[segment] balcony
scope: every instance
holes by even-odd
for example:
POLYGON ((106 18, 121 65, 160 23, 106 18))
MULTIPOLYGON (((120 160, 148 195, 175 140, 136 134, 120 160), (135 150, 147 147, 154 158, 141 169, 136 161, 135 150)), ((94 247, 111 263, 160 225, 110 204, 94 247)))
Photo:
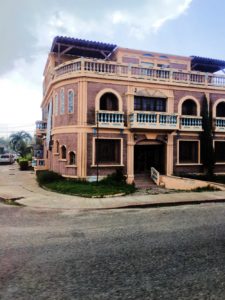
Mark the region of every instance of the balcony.
POLYGON ((196 116, 181 116, 180 119, 180 130, 185 131, 202 131, 202 117, 196 116))
POLYGON ((100 111, 96 113, 96 117, 98 125, 98 127, 105 128, 117 128, 121 129, 124 128, 124 114, 123 112, 111 111, 100 111))
POLYGON ((138 111, 140 112, 135 112, 131 114, 130 114, 129 118, 130 128, 133 129, 152 129, 161 130, 159 129, 168 130, 175 130, 179 129, 178 115, 176 114, 163 113, 155 112, 142 112, 138 111))
POLYGON ((225 118, 223 117, 216 117, 214 120, 214 131, 217 132, 225 132, 225 118))
POLYGON ((36 121, 36 135, 39 136, 43 136, 41 135, 46 134, 47 124, 47 122, 45 121, 36 121))
POLYGON ((32 168, 33 166, 35 171, 40 170, 46 170, 48 169, 45 159, 40 159, 34 158, 32 161, 32 168))
POLYGON ((157 82, 166 84, 186 86, 212 87, 223 89, 225 89, 225 75, 221 75, 194 71, 182 71, 174 69, 164 69, 157 67, 149 68, 138 65, 134 65, 119 63, 113 61, 95 60, 83 58, 79 58, 62 64, 56 67, 53 72, 45 89, 47 90, 51 83, 51 82, 60 78, 68 78, 82 75, 107 77, 128 80, 133 79, 131 80, 157 82))

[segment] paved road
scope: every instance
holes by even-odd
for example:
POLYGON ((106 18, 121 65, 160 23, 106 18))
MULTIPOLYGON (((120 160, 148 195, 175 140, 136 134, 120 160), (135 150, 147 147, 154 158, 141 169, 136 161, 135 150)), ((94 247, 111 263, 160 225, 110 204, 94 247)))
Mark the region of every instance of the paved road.
POLYGON ((130 209, 94 211, 44 210, 5 206, 0 203, 0 299, 4 300, 15 299, 85 299, 189 299, 225 299, 225 204, 214 204, 154 209, 130 209))

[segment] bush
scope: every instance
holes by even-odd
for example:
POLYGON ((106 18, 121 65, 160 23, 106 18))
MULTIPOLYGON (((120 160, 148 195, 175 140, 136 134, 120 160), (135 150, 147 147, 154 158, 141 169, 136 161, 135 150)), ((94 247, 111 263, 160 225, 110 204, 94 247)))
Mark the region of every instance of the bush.
POLYGON ((28 170, 29 168, 29 164, 27 159, 20 159, 19 162, 20 170, 24 171, 22 170, 28 170))
POLYGON ((55 172, 51 171, 44 170, 42 171, 37 171, 36 174, 37 177, 36 178, 39 185, 42 185, 46 183, 50 183, 56 181, 65 179, 61 176, 61 175, 55 172))
POLYGON ((126 182, 126 176, 124 176, 123 171, 123 169, 122 168, 118 168, 117 167, 116 172, 115 172, 107 176, 105 179, 101 180, 101 183, 108 184, 125 184, 126 182))
POLYGON ((28 161, 32 161, 32 155, 33 154, 29 153, 27 155, 26 153, 26 158, 28 161))

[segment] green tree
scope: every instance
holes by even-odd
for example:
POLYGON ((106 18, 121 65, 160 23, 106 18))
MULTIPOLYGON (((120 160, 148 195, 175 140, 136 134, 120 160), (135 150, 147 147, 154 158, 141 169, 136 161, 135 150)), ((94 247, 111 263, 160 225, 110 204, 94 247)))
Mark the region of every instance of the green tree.
POLYGON ((20 131, 10 135, 9 139, 9 143, 11 148, 18 153, 23 157, 24 157, 29 153, 31 152, 31 148, 29 145, 32 139, 31 135, 25 131, 20 131))
POLYGON ((205 95, 204 95, 202 103, 202 128, 203 130, 201 134, 201 154, 204 171, 209 177, 212 177, 214 173, 215 159, 213 144, 212 122, 212 116, 211 101, 209 107, 208 104, 207 99, 205 95))

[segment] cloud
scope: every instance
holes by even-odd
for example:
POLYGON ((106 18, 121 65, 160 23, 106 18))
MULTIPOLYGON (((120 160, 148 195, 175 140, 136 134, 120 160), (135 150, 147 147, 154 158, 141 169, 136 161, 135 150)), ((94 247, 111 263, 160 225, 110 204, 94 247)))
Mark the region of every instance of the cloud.
POLYGON ((152 35, 157 33, 168 21, 178 18, 189 8, 192 0, 143 0, 137 3, 137 0, 116 0, 112 1, 98 0, 58 0, 38 1, 22 0, 18 1, 12 0, 0 1, 0 36, 2 37, 0 63, 0 81, 1 99, 4 99, 4 110, 0 109, 0 119, 1 123, 13 122, 35 122, 35 120, 40 118, 40 110, 39 106, 41 102, 42 92, 42 74, 52 40, 57 35, 62 35, 114 43, 126 47, 131 47, 137 44, 137 41, 144 40, 150 40, 152 35))

